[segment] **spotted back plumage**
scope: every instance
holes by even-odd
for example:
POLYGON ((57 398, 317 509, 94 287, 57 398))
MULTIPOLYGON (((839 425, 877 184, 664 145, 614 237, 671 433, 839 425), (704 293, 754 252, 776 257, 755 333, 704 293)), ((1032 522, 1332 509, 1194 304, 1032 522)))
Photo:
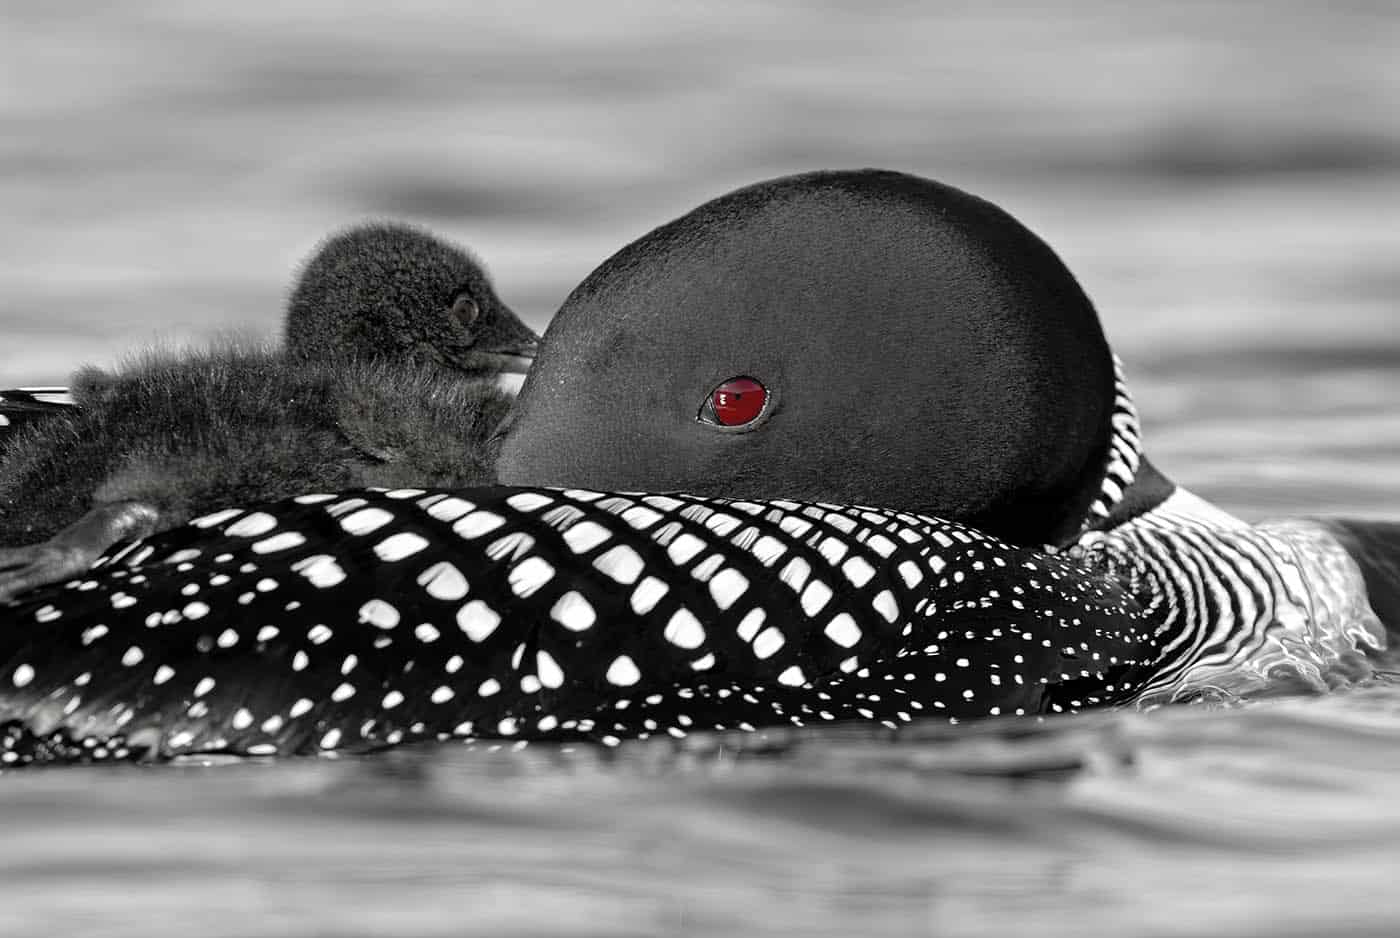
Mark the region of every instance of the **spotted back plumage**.
POLYGON ((300 497, 257 509, 228 509, 123 549, 100 562, 88 578, 33 594, 0 613, 0 762, 147 757, 214 751, 260 754, 369 749, 421 738, 591 739, 607 743, 655 734, 862 719, 895 727, 923 715, 950 718, 1060 711, 1131 698, 1157 657, 1151 620, 1117 582, 1070 559, 1009 546, 963 526, 899 512, 825 505, 500 487, 457 491, 366 491, 300 497))

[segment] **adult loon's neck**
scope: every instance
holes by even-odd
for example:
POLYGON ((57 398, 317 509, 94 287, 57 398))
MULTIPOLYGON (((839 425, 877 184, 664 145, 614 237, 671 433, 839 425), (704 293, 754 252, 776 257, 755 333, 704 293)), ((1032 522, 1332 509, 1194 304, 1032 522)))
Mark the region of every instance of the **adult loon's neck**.
POLYGON ((1115 387, 1108 445, 1099 489, 1080 522, 1078 535, 1111 529, 1161 504, 1176 491, 1177 487, 1151 464, 1143 453, 1139 416, 1125 378, 1121 361, 1114 356, 1115 387))
POLYGON ((1267 691, 1325 690, 1373 675, 1372 653, 1385 648, 1385 631, 1369 604, 1362 572, 1341 544, 1324 525, 1302 520, 1251 525, 1159 476, 1167 491, 1120 502, 1103 529, 1085 531, 1071 550, 1110 566, 1156 615, 1163 667, 1139 697, 1143 703, 1163 702, 1209 695, 1231 699, 1267 691))

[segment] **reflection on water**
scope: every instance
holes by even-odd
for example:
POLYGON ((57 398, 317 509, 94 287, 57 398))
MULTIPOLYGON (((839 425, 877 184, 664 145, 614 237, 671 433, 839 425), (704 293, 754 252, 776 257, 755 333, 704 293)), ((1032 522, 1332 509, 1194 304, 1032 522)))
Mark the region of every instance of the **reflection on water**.
MULTIPOLYGON (((1400 474, 1400 344, 1395 331, 1400 235, 1390 211, 1400 190, 1400 20, 1387 3, 1170 4, 1149 12, 1104 2, 847 6, 779 0, 705 7, 417 2, 346 11, 334 4, 142 3, 5 9, 0 104, 0 384, 61 380, 79 360, 105 361, 153 336, 194 337, 233 327, 273 332, 289 272, 325 231, 371 214, 413 218, 482 252, 508 301, 541 327, 571 285, 617 246, 706 197, 764 176, 822 166, 885 165, 939 177, 998 200, 1052 242, 1094 295, 1139 396, 1154 461, 1198 491, 1250 516, 1333 512, 1394 517, 1400 474)), ((1400 691, 1385 685, 1329 698, 1269 702, 1238 710, 1102 714, 999 732, 969 727, 891 743, 870 736, 770 737, 766 754, 717 740, 599 752, 419 750, 373 759, 151 770, 28 772, 0 778, 0 821, 6 830, 0 929, 70 934, 1000 934, 1032 927, 1040 934, 1394 934, 1399 917, 1400 809, 1400 691)))

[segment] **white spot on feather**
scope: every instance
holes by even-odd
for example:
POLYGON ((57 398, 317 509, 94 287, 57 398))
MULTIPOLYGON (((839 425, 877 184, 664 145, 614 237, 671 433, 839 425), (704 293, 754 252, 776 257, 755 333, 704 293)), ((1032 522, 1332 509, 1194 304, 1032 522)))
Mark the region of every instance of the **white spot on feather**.
POLYGON ((592 627, 596 620, 596 613, 589 601, 576 591, 569 591, 560 596, 550 610, 551 617, 567 629, 577 632, 584 631, 592 627))
POLYGON ((679 535, 667 546, 667 554, 675 564, 680 565, 687 563, 691 560, 706 547, 705 542, 697 537, 687 532, 679 535))
POLYGON ((806 584, 811 571, 810 564, 804 559, 800 557, 793 557, 782 569, 779 574, 779 579, 788 585, 795 591, 801 591, 806 584))
POLYGON ((435 503, 427 509, 427 514, 437 520, 450 523, 456 521, 477 507, 472 503, 456 497, 449 497, 435 503))
POLYGON ((840 538, 828 536, 822 542, 819 548, 821 555, 833 566, 838 565, 849 549, 848 545, 840 538))
POLYGON ((872 600, 872 605, 889 623, 894 623, 898 616, 898 608, 893 596, 889 590, 883 590, 872 600))
POLYGON ((508 581, 511 589, 519 598, 526 598, 535 593, 554 576, 554 567, 540 556, 532 556, 522 561, 512 568, 508 575, 508 581))
POLYGON ((799 667, 794 665, 789 667, 780 674, 777 679, 779 683, 790 686, 798 687, 803 686, 806 682, 805 676, 799 667))
POLYGON ((664 637, 673 644, 686 649, 697 649, 704 643, 706 636, 703 628, 696 617, 686 607, 681 607, 672 616, 663 630, 664 637))
POLYGON ((892 555, 895 549, 895 545, 887 538, 881 534, 877 533, 868 538, 866 545, 882 556, 887 558, 892 555))
POLYGON ((834 617, 825 628, 824 632, 830 640, 843 647, 850 648, 857 644, 862 636, 862 632, 852 617, 848 614, 843 612, 834 617))
POLYGON ((842 571, 850 582, 857 587, 862 587, 868 583, 875 573, 874 567, 861 556, 851 556, 841 567, 842 571))
POLYGON ((740 526, 741 522, 733 516, 720 512, 715 512, 704 522, 705 526, 719 535, 724 536, 731 534, 740 526))
POLYGON ((189 522, 193 526, 203 529, 211 528, 230 520, 242 514, 244 510, 237 508, 230 508, 202 516, 189 522))
POLYGON ((766 612, 761 608, 754 608, 743 617, 736 628, 736 632, 740 639, 747 642, 752 640, 766 619, 766 612))
POLYGON ((356 536, 368 535, 394 520, 394 514, 382 508, 372 506, 354 512, 341 519, 340 526, 346 533, 356 536))
POLYGON ((731 607, 738 598, 743 595, 749 585, 748 579, 736 569, 727 568, 715 574, 707 584, 716 603, 721 610, 726 610, 731 607))
POLYGON ((564 683, 564 673, 555 660, 548 652, 541 650, 536 653, 536 669, 540 682, 545 686, 551 688, 558 688, 564 683))
POLYGON ((630 602, 632 609, 639 614, 645 614, 651 611, 660 599, 664 597, 669 590, 669 586, 663 581, 651 575, 643 578, 631 595, 630 602))
POLYGON ((461 519, 453 527, 454 532, 464 539, 473 539, 484 535, 499 528, 505 523, 504 518, 488 511, 474 511, 461 519))
POLYGON ((257 537, 267 533, 276 527, 278 523, 276 517, 264 512, 253 512, 227 528, 224 533, 228 536, 241 537, 257 537))
POLYGON ((650 527, 660 520, 662 515, 654 510, 639 505, 635 505, 622 512, 621 518, 636 530, 644 530, 650 527))
POLYGON ((644 562, 634 549, 626 545, 618 545, 593 559, 593 566, 621 584, 633 584, 644 570, 644 562))
POLYGON ((803 610, 808 616, 813 616, 824 607, 833 594, 831 590, 822 580, 812 580, 803 591, 800 598, 800 602, 803 610))
POLYGON ((505 500, 511 507, 521 512, 532 512, 552 503, 554 499, 540 493, 532 492, 521 492, 510 496, 505 500))
POLYGON ((457 625, 472 641, 479 642, 483 641, 495 631, 501 620, 499 615, 482 601, 474 600, 461 607, 456 616, 457 625))
POLYGON ((267 554, 295 548, 306 543, 305 537, 298 532, 285 531, 256 542, 252 546, 253 552, 257 554, 267 554))
POLYGON ((443 561, 430 566, 417 578, 417 582, 433 598, 446 601, 453 601, 461 599, 466 596, 469 590, 469 585, 465 577, 458 568, 449 562, 443 561))
POLYGON ((770 657, 783 647, 785 643, 785 636, 775 627, 769 627, 758 635, 753 641, 753 650, 757 658, 765 659, 770 657))
POLYGON ((616 686, 631 686, 637 683, 641 677, 640 671, 630 657, 626 655, 619 655, 610 665, 605 676, 607 681, 616 686))
POLYGON ((360 607, 359 614, 359 622, 371 624, 382 629, 393 629, 399 624, 400 614, 394 606, 380 599, 375 598, 367 602, 360 607))
POLYGON ((420 552, 429 546, 428 540, 415 532, 401 532, 390 536, 376 544, 373 550, 378 558, 387 563, 401 561, 420 552))
POLYGON ((714 553, 692 569, 691 574, 694 578, 702 582, 708 582, 715 573, 723 566, 725 558, 719 553, 714 553))
POLYGON ((757 560, 766 566, 771 566, 786 552, 787 548, 781 541, 769 535, 763 535, 756 540, 750 550, 757 560))
POLYGON ((518 530, 507 534, 493 541, 486 549, 487 557, 493 561, 510 560, 518 560, 525 556, 533 547, 535 543, 534 537, 518 530))
POLYGON ((585 553, 603 543, 611 537, 611 532, 596 522, 589 520, 584 520, 576 523, 563 532, 562 538, 572 551, 577 554, 585 553))

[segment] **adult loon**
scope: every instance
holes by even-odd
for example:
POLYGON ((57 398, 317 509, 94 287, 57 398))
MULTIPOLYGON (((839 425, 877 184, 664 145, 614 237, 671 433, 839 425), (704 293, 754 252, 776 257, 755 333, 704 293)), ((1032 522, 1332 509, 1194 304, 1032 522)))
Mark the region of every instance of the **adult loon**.
POLYGON ((0 762, 150 758, 205 752, 260 754, 370 750, 418 738, 621 739, 862 719, 896 727, 915 720, 1065 712, 1098 705, 1252 693, 1295 681, 1316 688, 1366 677, 1387 636, 1367 602, 1366 571, 1326 526, 1299 521, 1249 527, 1174 486, 1142 456, 1136 413, 1087 299, 1050 249, 998 208, 945 186, 901 174, 867 171, 790 176, 725 195, 623 249, 575 289, 551 327, 502 441, 499 487, 309 493, 276 503, 227 508, 108 554, 81 578, 24 595, 6 609, 0 649, 0 762))
POLYGON ((428 232, 400 224, 375 223, 352 227, 329 238, 306 264, 288 303, 283 350, 231 343, 185 354, 151 353, 131 360, 115 375, 91 368, 78 373, 73 390, 78 405, 61 418, 36 423, 0 453, 0 554, 0 590, 37 585, 79 573, 115 541, 176 524, 228 502, 264 500, 312 488, 399 484, 405 480, 443 485, 483 484, 493 478, 485 443, 507 411, 512 397, 490 382, 502 371, 522 371, 533 358, 537 338, 499 298, 474 257, 428 232))

